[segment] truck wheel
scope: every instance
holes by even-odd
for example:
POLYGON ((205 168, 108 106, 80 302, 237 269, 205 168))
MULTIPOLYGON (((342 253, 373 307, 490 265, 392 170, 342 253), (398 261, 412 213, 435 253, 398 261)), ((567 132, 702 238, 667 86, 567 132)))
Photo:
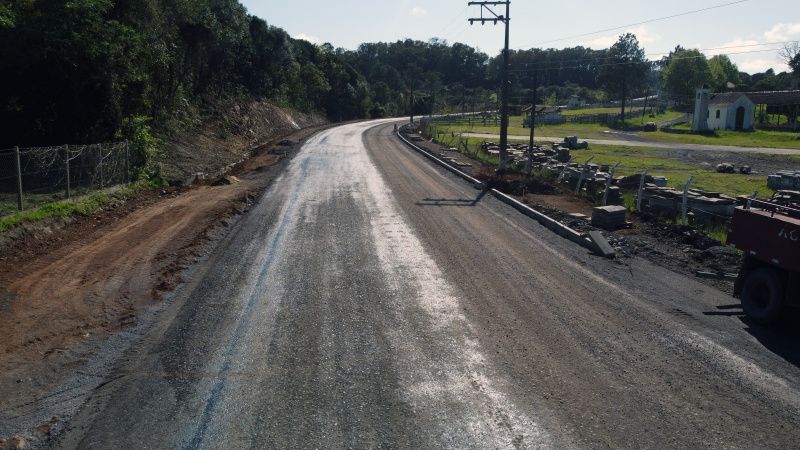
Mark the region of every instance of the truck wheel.
POLYGON ((743 309, 747 316, 760 323, 767 323, 774 322, 779 316, 781 312, 783 304, 784 289, 782 281, 777 272, 772 269, 763 267, 754 270, 747 275, 744 281, 740 297, 743 309))

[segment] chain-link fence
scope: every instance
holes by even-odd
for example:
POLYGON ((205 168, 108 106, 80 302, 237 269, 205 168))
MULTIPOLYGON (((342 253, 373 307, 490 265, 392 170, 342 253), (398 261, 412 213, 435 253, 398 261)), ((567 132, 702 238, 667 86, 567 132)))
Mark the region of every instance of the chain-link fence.
POLYGON ((116 185, 129 182, 130 160, 127 142, 118 142, 86 145, 66 145, 54 147, 18 148, 0 150, 0 216, 26 209, 34 208, 43 204, 82 195, 116 185))

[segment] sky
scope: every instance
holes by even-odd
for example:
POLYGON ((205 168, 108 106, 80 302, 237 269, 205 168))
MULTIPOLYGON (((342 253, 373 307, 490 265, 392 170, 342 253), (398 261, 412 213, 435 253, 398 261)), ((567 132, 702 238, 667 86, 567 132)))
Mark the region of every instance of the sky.
MULTIPOLYGON (((777 53, 783 42, 800 40, 800 4, 795 0, 741 0, 735 4, 714 8, 737 0, 674 0, 667 2, 620 0, 516 0, 511 3, 511 47, 517 49, 544 47, 560 48, 578 45, 599 49, 611 46, 620 34, 629 31, 635 33, 651 59, 658 59, 679 44, 684 47, 702 49, 709 56, 720 53, 727 53, 742 71, 753 73, 772 68, 779 72, 788 69, 777 53), (713 9, 647 23, 643 22, 698 10, 706 8, 713 9)), ((483 25, 468 26, 467 18, 480 16, 480 7, 467 5, 467 0, 241 0, 249 12, 286 31, 294 37, 319 44, 327 42, 337 47, 354 49, 362 42, 394 41, 409 38, 427 41, 434 37, 477 47, 491 55, 497 54, 503 46, 503 26, 483 25)))

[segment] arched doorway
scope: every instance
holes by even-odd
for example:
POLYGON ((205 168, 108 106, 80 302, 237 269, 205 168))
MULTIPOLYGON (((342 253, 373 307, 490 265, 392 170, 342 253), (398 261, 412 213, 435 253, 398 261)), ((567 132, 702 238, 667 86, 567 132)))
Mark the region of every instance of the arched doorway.
POLYGON ((736 113, 735 130, 737 131, 741 131, 744 129, 745 109, 743 106, 739 106, 741 107, 738 107, 736 113))

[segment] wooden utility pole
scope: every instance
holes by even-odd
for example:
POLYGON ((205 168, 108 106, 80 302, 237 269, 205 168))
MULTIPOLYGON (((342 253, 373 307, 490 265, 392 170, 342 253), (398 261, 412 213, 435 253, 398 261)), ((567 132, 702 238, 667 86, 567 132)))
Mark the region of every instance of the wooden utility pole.
POLYGON ((534 145, 534 134, 535 120, 536 110, 537 94, 538 84, 535 72, 534 75, 534 82, 532 103, 531 116, 531 120, 529 125, 530 129, 530 134, 529 147, 532 152, 534 145))
POLYGON ((501 80, 500 137, 500 155, 498 168, 497 170, 498 174, 504 173, 508 157, 508 126, 509 122, 508 111, 508 93, 509 52, 510 8, 510 1, 470 1, 467 5, 472 6, 476 5, 480 7, 481 14, 479 18, 473 18, 467 19, 472 26, 475 22, 479 22, 483 25, 487 22, 491 22, 496 25, 499 21, 505 25, 505 41, 503 53, 503 64, 501 80), (500 15, 496 13, 490 8, 494 6, 505 6, 505 15, 500 15), (484 17, 484 10, 491 16, 484 17))

